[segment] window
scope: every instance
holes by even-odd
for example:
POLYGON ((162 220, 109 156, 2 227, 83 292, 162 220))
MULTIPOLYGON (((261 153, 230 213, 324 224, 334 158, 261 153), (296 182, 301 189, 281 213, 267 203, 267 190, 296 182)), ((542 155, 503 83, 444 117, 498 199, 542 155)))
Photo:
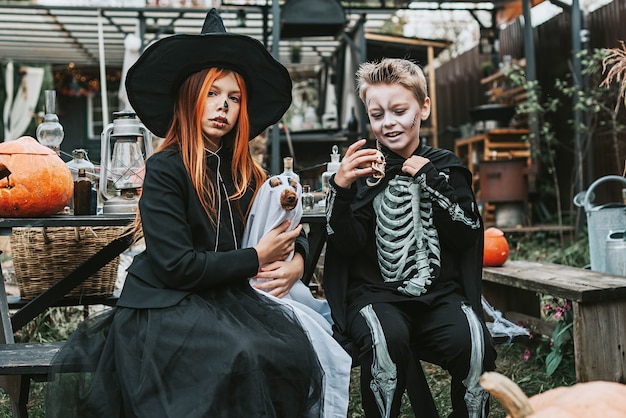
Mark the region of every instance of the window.
MULTIPOLYGON (((101 134, 105 127, 103 122, 102 107, 101 94, 98 93, 87 96, 87 126, 89 139, 100 141, 101 134)), ((109 123, 111 123, 113 113, 119 110, 120 103, 117 90, 113 91, 109 91, 107 96, 108 98, 108 103, 109 123)))

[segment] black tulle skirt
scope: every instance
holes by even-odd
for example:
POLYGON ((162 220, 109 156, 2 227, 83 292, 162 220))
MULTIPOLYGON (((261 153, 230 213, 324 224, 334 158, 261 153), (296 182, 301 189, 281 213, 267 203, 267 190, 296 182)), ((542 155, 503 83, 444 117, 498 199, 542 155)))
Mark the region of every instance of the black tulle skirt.
POLYGON ((179 418, 202 417, 319 417, 322 409, 322 370, 307 336, 291 313, 272 301, 245 289, 226 289, 202 296, 190 295, 176 306, 159 309, 132 309, 117 307, 85 321, 69 339, 57 357, 51 373, 46 404, 46 416, 63 418, 74 417, 174 417, 179 418))

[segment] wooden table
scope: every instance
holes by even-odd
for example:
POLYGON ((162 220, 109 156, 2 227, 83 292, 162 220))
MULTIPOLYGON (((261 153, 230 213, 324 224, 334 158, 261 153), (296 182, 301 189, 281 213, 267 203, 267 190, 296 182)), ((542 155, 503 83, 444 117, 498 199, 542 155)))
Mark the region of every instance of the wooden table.
MULTIPOLYGON (((0 287, 0 323, 2 330, 0 337, 0 354, 7 354, 0 356, 0 384, 9 394, 14 417, 28 417, 27 406, 31 379, 45 379, 50 362, 62 343, 56 344, 40 343, 14 344, 14 333, 40 314, 50 307, 64 305, 87 305, 110 302, 103 297, 95 298, 67 299, 65 295, 89 278, 93 274, 128 248, 132 242, 131 237, 122 237, 113 240, 103 247, 55 284, 32 300, 26 301, 21 300, 9 302, 4 285, 4 278, 0 267, 0 279, 3 283, 0 287), (10 316, 9 309, 19 307, 14 314, 10 316)), ((33 227, 126 226, 134 219, 134 213, 125 215, 95 215, 85 216, 61 215, 44 218, 0 218, 0 235, 10 235, 15 227, 33 227)))
MULTIPOLYGON (((69 301, 62 302, 64 296, 129 247, 131 243, 131 237, 121 237, 112 241, 78 266, 61 280, 44 292, 30 301, 12 300, 11 306, 20 306, 10 319, 8 314, 9 304, 4 286, 0 286, 0 321, 2 325, 5 342, 12 340, 12 334, 48 308, 58 303, 67 304, 85 305, 106 302, 99 298, 83 298, 79 301, 69 301)), ((35 227, 124 226, 129 224, 134 218, 134 214, 127 214, 123 215, 90 215, 84 216, 60 215, 44 218, 0 218, 0 235, 10 235, 13 227, 35 227)), ((0 268, 0 279, 3 279, 2 272, 0 268)))

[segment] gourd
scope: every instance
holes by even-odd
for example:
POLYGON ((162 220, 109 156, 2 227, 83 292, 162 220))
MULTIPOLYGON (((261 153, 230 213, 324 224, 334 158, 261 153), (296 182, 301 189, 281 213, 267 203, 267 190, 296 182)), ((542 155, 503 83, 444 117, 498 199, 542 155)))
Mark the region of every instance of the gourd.
POLYGON ((602 381, 593 381, 574 385, 570 387, 563 387, 555 388, 534 396, 529 399, 515 383, 507 377, 496 372, 486 372, 481 376, 480 381, 481 386, 499 401, 507 411, 509 418, 611 418, 626 417, 626 385, 614 382, 602 381))
POLYGON ((509 247, 508 242, 502 231, 494 227, 490 227, 484 231, 484 243, 483 262, 483 266, 495 267, 503 265, 509 257, 509 247))
POLYGON ((73 184, 71 172, 62 159, 53 151, 39 143, 32 137, 24 136, 15 140, 0 143, 0 166, 4 165, 0 181, 0 217, 40 217, 52 215, 58 213, 70 202, 73 192, 73 184))

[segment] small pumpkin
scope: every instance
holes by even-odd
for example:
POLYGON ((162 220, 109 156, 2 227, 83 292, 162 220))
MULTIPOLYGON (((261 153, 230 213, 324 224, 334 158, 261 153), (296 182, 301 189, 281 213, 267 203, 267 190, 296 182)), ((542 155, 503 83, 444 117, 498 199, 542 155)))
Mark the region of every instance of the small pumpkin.
POLYGON ((483 266, 495 267, 503 265, 507 260, 509 256, 509 247, 507 239, 502 231, 494 227, 490 227, 484 231, 484 243, 483 262, 483 266))
POLYGON ((3 174, 0 180, 0 217, 28 217, 49 216, 59 212, 70 203, 73 192, 73 182, 71 172, 63 160, 53 151, 38 142, 33 138, 26 135, 15 140, 0 143, 0 165, 4 165, 3 174))
POLYGON ((615 382, 601 381, 593 381, 574 385, 570 387, 563 387, 555 388, 529 398, 525 395, 518 385, 507 377, 496 372, 486 372, 481 376, 480 381, 481 386, 499 401, 507 411, 509 418, 553 418, 557 417, 570 418, 626 418, 626 385, 615 382))

